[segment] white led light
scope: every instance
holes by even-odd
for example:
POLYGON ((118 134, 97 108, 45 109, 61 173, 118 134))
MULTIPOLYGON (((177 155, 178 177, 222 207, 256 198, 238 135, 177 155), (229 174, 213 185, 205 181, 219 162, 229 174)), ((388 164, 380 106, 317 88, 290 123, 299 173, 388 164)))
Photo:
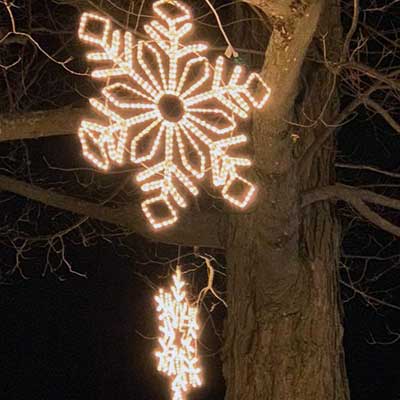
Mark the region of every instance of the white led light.
POLYGON ((185 284, 182 279, 179 267, 173 278, 173 285, 169 292, 159 289, 159 294, 155 297, 160 324, 159 350, 155 353, 158 360, 158 370, 172 377, 171 388, 173 395, 173 400, 183 400, 186 392, 192 387, 201 386, 199 362, 197 355, 197 334, 199 327, 196 320, 197 314, 197 308, 190 305, 187 299, 184 288, 185 284))
POLYGON ((110 20, 96 14, 84 13, 81 18, 78 36, 85 42, 96 47, 96 51, 89 53, 87 57, 90 61, 100 62, 101 66, 92 72, 92 76, 104 80, 103 100, 91 99, 90 103, 106 122, 101 124, 83 120, 78 131, 84 156, 97 167, 107 171, 113 163, 123 164, 127 152, 131 162, 142 165, 144 169, 137 174, 136 180, 148 197, 142 203, 143 212, 154 228, 159 229, 177 222, 177 207, 187 207, 187 202, 181 192, 185 190, 196 196, 199 192, 194 183, 205 176, 206 171, 211 170, 213 184, 220 189, 223 197, 233 205, 242 208, 250 202, 255 192, 254 186, 239 174, 239 169, 251 165, 249 158, 231 156, 229 148, 243 143, 247 140, 245 135, 235 135, 237 120, 247 118, 252 107, 263 108, 270 94, 270 90, 257 73, 252 73, 245 79, 243 66, 235 66, 232 73, 228 75, 224 57, 218 57, 214 67, 202 54, 208 49, 205 43, 183 44, 182 40, 192 29, 190 9, 178 0, 159 0, 152 5, 157 18, 144 27, 151 40, 136 40, 131 33, 112 29, 110 20))

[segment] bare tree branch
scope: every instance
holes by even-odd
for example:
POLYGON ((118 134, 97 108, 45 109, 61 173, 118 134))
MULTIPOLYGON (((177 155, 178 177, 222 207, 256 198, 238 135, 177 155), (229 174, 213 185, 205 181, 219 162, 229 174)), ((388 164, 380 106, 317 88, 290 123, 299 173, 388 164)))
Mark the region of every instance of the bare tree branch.
POLYGON ((297 94, 300 71, 310 43, 318 24, 322 6, 322 1, 313 1, 304 8, 295 6, 290 1, 283 0, 274 2, 262 1, 251 1, 251 4, 260 7, 268 16, 291 15, 289 20, 282 18, 275 20, 272 33, 265 56, 265 62, 261 74, 271 89, 271 97, 265 111, 266 117, 277 124, 286 126, 287 117, 292 107, 297 94))
POLYGON ((396 236, 400 237, 400 228, 381 216, 370 208, 367 203, 386 207, 397 210, 400 210, 400 200, 391 198, 366 190, 359 189, 349 186, 341 184, 335 184, 337 185, 328 186, 315 189, 304 193, 302 197, 302 207, 306 207, 316 202, 328 200, 344 200, 350 204, 366 219, 378 227, 396 236))
POLYGON ((387 176, 394 178, 400 178, 400 173, 399 173, 383 170, 379 168, 368 165, 351 164, 339 163, 335 163, 335 166, 339 168, 347 169, 351 169, 364 170, 373 172, 387 176))
POLYGON ((357 0, 353 0, 353 10, 352 23, 350 29, 347 34, 345 40, 343 47, 342 58, 343 61, 348 55, 351 41, 356 31, 358 26, 359 16, 359 1, 357 0))
POLYGON ((374 26, 369 25, 363 21, 359 21, 359 25, 361 26, 369 32, 370 32, 370 36, 374 36, 371 34, 374 34, 385 42, 391 45, 393 49, 400 49, 400 43, 397 41, 393 40, 387 35, 386 35, 373 27, 374 26))
MULTIPOLYGON (((310 146, 305 151, 299 160, 299 172, 301 173, 305 171, 316 153, 339 127, 345 125, 350 116, 353 114, 360 105, 365 104, 369 101, 370 96, 384 85, 390 86, 393 89, 398 89, 396 81, 399 74, 398 69, 386 75, 375 74, 374 77, 377 81, 362 93, 360 93, 338 114, 333 122, 329 124, 324 124, 327 126, 324 132, 314 140, 310 146)), ((364 72, 372 73, 368 67, 364 72)), ((353 65, 359 65, 358 63, 353 65)))
POLYGON ((186 246, 200 246, 218 248, 223 248, 223 235, 225 223, 223 215, 217 212, 201 212, 190 211, 181 217, 181 223, 169 229, 159 232, 154 231, 144 219, 140 205, 136 204, 117 208, 101 205, 71 196, 62 194, 52 190, 43 188, 5 176, 0 176, 0 190, 11 192, 16 194, 52 207, 58 208, 78 214, 83 215, 105 222, 121 226, 128 229, 133 233, 137 233, 149 239, 169 244, 180 244, 186 246))
POLYGON ((389 74, 385 74, 381 72, 376 69, 361 63, 351 62, 342 65, 341 68, 345 68, 357 70, 379 82, 384 83, 390 88, 394 90, 400 90, 400 83, 398 79, 397 79, 400 75, 400 70, 396 69, 389 74))
POLYGON ((400 124, 397 122, 395 120, 390 114, 387 110, 384 109, 381 105, 370 99, 367 99, 365 102, 366 105, 370 107, 383 117, 389 125, 398 133, 400 133, 400 124))
POLYGON ((86 111, 81 108, 75 108, 68 106, 66 107, 52 110, 10 114, 0 114, 0 142, 13 140, 28 139, 69 134, 73 134, 77 132, 80 120, 86 111))
POLYGON ((346 123, 346 121, 359 106, 362 102, 362 98, 356 98, 350 103, 349 103, 345 109, 341 111, 334 122, 328 126, 326 128, 321 135, 316 138, 312 143, 305 151, 301 157, 298 162, 299 173, 301 174, 307 170, 314 156, 317 152, 338 128, 339 127, 346 123))
POLYGON ((272 17, 277 17, 282 19, 289 16, 293 11, 294 3, 290 0, 276 0, 272 1, 258 0, 248 0, 249 3, 261 9, 268 15, 272 17))
POLYGON ((394 304, 392 304, 380 299, 369 295, 361 290, 357 288, 353 285, 351 285, 340 279, 340 283, 350 289, 364 298, 364 299, 367 303, 372 305, 377 303, 378 304, 394 309, 400 311, 400 307, 394 304))

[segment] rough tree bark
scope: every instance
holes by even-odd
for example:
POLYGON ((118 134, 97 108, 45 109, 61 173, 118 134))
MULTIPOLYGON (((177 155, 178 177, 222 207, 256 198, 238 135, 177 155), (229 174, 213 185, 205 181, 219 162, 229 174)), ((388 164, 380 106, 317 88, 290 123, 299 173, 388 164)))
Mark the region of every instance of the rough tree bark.
MULTIPOLYGON (((339 11, 336 2, 309 1, 288 3, 267 11, 273 22, 273 31, 263 71, 275 94, 266 112, 255 116, 252 132, 255 152, 255 165, 260 190, 257 206, 247 214, 231 216, 229 237, 226 243, 226 251, 228 266, 228 316, 224 354, 224 373, 227 383, 226 400, 308 400, 312 399, 343 400, 349 397, 343 356, 341 319, 338 300, 337 266, 338 236, 336 220, 327 204, 304 210, 299 209, 299 194, 302 189, 332 183, 334 147, 332 143, 323 151, 316 154, 305 174, 299 175, 298 163, 294 155, 293 128, 285 122, 293 119, 293 103, 299 91, 299 74, 308 45, 322 27, 328 35, 326 43, 336 47, 336 54, 340 46, 339 11)), ((323 107, 329 112, 335 113, 334 97, 329 105, 325 102, 331 89, 327 71, 314 65, 312 75, 307 77, 309 89, 303 105, 309 117, 317 119, 323 107)), ((302 140, 317 136, 321 130, 320 123, 301 133, 302 140)))

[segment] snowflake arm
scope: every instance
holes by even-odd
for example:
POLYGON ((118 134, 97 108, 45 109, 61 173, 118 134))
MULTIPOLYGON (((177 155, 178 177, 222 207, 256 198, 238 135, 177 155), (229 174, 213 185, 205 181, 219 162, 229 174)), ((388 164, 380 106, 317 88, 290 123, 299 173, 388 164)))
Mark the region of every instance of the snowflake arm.
POLYGON ((91 73, 94 78, 105 80, 101 99, 91 99, 90 103, 104 122, 83 120, 81 124, 79 134, 84 155, 99 168, 106 170, 114 163, 122 165, 128 152, 130 161, 145 168, 137 173, 136 180, 147 197, 142 203, 143 212, 154 228, 159 229, 175 223, 178 218, 178 209, 188 206, 184 193, 198 194, 197 183, 211 170, 212 184, 221 190, 222 196, 233 205, 242 208, 246 207, 255 193, 255 186, 242 176, 242 169, 251 165, 249 158, 232 156, 230 152, 231 148, 246 142, 246 135, 235 134, 238 119, 247 118, 252 108, 262 109, 270 94, 270 90, 257 73, 251 73, 247 78, 243 78, 244 70, 243 66, 234 66, 232 73, 228 73, 225 58, 217 57, 214 67, 203 54, 208 49, 205 43, 183 44, 183 39, 192 30, 191 15, 187 6, 176 0, 158 0, 152 5, 157 18, 143 27, 149 37, 148 41, 136 41, 131 33, 113 30, 109 20, 96 14, 86 13, 82 15, 78 37, 98 50, 88 54, 88 60, 101 64, 91 73))

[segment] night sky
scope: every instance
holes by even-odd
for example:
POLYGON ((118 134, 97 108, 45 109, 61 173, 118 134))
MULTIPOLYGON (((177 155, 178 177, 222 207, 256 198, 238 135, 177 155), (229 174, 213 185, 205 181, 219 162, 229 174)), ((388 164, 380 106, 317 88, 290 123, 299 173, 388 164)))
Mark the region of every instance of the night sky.
MULTIPOLYGON (((6 267, 13 264, 15 253, 7 238, 0 236, 0 262, 2 266, 0 293, 0 347, 1 361, 0 398, 10 400, 28 399, 33 400, 169 399, 167 379, 157 373, 155 354, 157 329, 154 299, 155 286, 168 285, 179 252, 184 270, 189 270, 201 260, 194 255, 184 256, 194 250, 153 244, 125 232, 116 234, 115 228, 94 222, 84 223, 83 232, 67 236, 65 243, 69 266, 80 274, 71 273, 64 264, 54 274, 49 271, 42 276, 48 255, 46 246, 41 243, 32 249, 21 262, 25 278, 17 273, 7 277, 6 267), (84 236, 90 237, 88 244, 81 241, 84 236)), ((343 229, 343 255, 341 271, 345 334, 344 341, 352 400, 400 400, 400 340, 395 340, 400 329, 400 311, 377 303, 369 304, 344 284, 364 277, 359 287, 387 303, 400 305, 400 248, 398 240, 356 219, 348 206, 339 202, 338 207, 343 229), (365 257, 372 257, 365 269, 365 257)), ((124 170, 107 177, 100 177, 93 171, 75 171, 87 166, 80 156, 79 143, 75 137, 63 137, 37 140, 26 144, 3 144, 0 148, 1 155, 13 155, 5 162, 18 178, 42 182, 43 172, 50 166, 64 169, 53 169, 45 184, 60 189, 73 176, 75 182, 69 183, 71 192, 80 193, 76 180, 85 185, 91 183, 85 194, 85 199, 107 194, 117 179, 122 179, 124 170)), ((399 172, 400 139, 383 122, 362 114, 338 133, 338 162, 366 163, 399 172)), ((50 62, 42 69, 37 80, 19 100, 18 107, 4 111, 28 111, 73 103, 79 106, 97 88, 80 77, 71 77, 50 62)), ((204 324, 200 349, 205 385, 191 395, 190 399, 222 399, 225 391, 220 359, 222 342, 223 321, 226 310, 218 303, 210 314, 203 308, 200 316, 204 324)), ((21 198, 1 193, 0 198, 5 217, 3 223, 16 223, 31 236, 63 229, 78 218, 49 208, 33 205, 21 198), (19 221, 23 209, 32 217, 36 215, 39 227, 19 221)), ((62 36, 64 41, 74 35, 78 15, 61 11, 50 1, 17 2, 20 7, 16 12, 20 25, 27 24, 27 3, 38 16, 36 24, 40 26, 67 24, 68 30, 62 36), (47 13, 53 14, 56 22, 49 20, 47 13)), ((398 180, 385 178, 373 173, 337 168, 339 181, 356 185, 384 184, 386 194, 399 198, 398 180)), ((68 40, 59 56, 77 55, 70 68, 84 69, 79 43, 68 40)), ((196 290, 204 285, 206 277, 204 269, 187 274, 196 290)), ((48 51, 57 49, 61 41, 46 34, 38 37, 48 51)), ((19 68, 10 75, 19 91, 19 68)), ((57 265, 59 253, 50 254, 51 262, 57 265)), ((26 59, 33 57, 32 48, 26 45, 26 59)), ((220 277, 217 286, 223 292, 224 282, 220 277)), ((383 24, 399 23, 395 16, 383 24)), ((394 221, 400 222, 400 216, 387 214, 394 221)), ((205 25, 199 28, 199 35, 210 27, 205 25)), ((207 307, 212 308, 214 300, 208 299, 207 307)), ((217 254, 217 258, 223 266, 223 255, 217 254)), ((229 19, 229 11, 224 11, 223 17, 229 19)), ((43 59, 36 54, 38 64, 43 59)))

